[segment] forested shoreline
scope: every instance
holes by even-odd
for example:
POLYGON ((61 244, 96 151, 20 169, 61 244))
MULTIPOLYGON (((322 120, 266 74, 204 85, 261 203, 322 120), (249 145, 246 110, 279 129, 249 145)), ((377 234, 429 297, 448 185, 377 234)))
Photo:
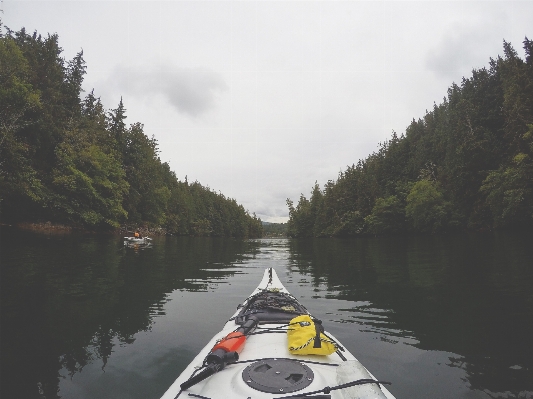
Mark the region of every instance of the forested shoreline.
POLYGON ((294 237, 351 236, 366 234, 437 233, 458 230, 533 229, 533 42, 526 38, 523 43, 527 59, 522 60, 510 43, 503 41, 504 56, 490 59, 489 67, 471 71, 473 76, 463 79, 460 85, 453 83, 441 105, 434 104, 433 109, 422 118, 413 121, 400 136, 394 132, 389 140, 380 144, 378 151, 341 172, 336 181, 329 180, 322 190, 316 182, 309 199, 302 194, 296 205, 291 199, 286 200, 289 210, 288 235, 294 237))
POLYGON ((260 237, 262 233, 261 220, 247 211, 233 199, 224 196, 197 182, 180 181, 167 163, 160 160, 157 140, 146 135, 142 124, 138 122, 126 125, 127 108, 121 100, 115 109, 106 110, 94 90, 83 97, 82 83, 87 68, 81 51, 71 60, 63 60, 58 34, 49 34, 45 37, 35 32, 29 35, 24 28, 16 33, 0 25, 0 217, 3 223, 48 222, 92 230, 113 230, 122 225, 160 227, 173 234, 184 235, 241 237, 260 237))

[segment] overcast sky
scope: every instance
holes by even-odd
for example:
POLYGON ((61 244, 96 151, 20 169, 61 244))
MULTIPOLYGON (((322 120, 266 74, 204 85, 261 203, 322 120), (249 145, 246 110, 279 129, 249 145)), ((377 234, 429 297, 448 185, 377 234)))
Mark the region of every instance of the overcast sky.
POLYGON ((533 38, 533 1, 365 1, 43 1, 3 0, 3 24, 16 31, 25 26, 28 32, 57 33, 64 57, 69 59, 82 49, 88 68, 83 87, 88 92, 93 89, 107 109, 115 108, 122 96, 127 112, 127 124, 142 122, 148 136, 155 136, 159 143, 162 161, 168 162, 180 180, 197 181, 235 200, 266 221, 279 222, 288 219, 287 198, 297 201, 301 193, 308 196, 316 180, 322 186, 329 180, 336 180, 338 173, 371 153, 395 131, 401 134, 413 118, 419 119, 436 103, 441 103, 451 84, 471 75, 472 69, 487 66, 490 59, 503 54, 502 40, 510 41, 523 59, 523 37, 533 38))

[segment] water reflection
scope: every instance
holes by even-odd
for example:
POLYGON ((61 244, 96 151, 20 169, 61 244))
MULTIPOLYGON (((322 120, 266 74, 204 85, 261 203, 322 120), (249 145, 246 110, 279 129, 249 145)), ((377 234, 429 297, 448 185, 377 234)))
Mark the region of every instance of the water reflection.
POLYGON ((158 398, 233 312, 235 306, 255 288, 265 267, 274 267, 285 284, 369 369, 381 378, 395 382, 390 390, 399 398, 525 398, 533 396, 533 289, 533 235, 510 234, 439 237, 300 240, 257 240, 245 241, 203 238, 155 238, 151 249, 137 251, 125 248, 120 237, 84 235, 47 236, 1 228, 0 328, 1 398, 100 398, 105 397, 158 398))
POLYGON ((335 321, 342 323, 354 323, 360 326, 360 331, 378 334, 381 340, 393 344, 404 343, 426 351, 439 351, 452 354, 446 363, 448 367, 459 368, 464 372, 470 389, 477 390, 491 397, 533 397, 533 344, 531 338, 533 323, 533 252, 531 248, 532 235, 506 234, 481 236, 465 235, 452 237, 383 238, 376 239, 291 241, 291 268, 309 276, 314 287, 326 286, 329 292, 325 297, 343 300, 352 306, 339 308, 334 316, 335 321))
POLYGON ((1 311, 2 397, 17 398, 41 397, 40 390, 48 398, 60 398, 58 370, 63 370, 70 379, 96 360, 105 372, 109 359, 116 347, 132 344, 139 332, 151 330, 155 318, 165 314, 164 307, 171 292, 181 290, 195 292, 206 291, 212 282, 236 272, 226 269, 246 256, 253 256, 253 248, 258 245, 251 242, 218 239, 164 238, 157 241, 157 251, 133 251, 122 246, 122 240, 107 236, 78 235, 50 236, 2 228, 1 311))
POLYGON ((140 243, 124 241, 124 245, 126 248, 130 248, 132 249, 136 252, 143 250, 152 248, 153 244, 152 242, 146 242, 140 243))

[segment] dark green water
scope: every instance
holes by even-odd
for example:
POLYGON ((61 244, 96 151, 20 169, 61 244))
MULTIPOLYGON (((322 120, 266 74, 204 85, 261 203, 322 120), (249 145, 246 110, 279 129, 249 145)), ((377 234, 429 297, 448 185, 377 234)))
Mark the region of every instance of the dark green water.
POLYGON ((501 234, 345 240, 331 239, 301 241, 279 240, 244 241, 200 238, 155 238, 152 248, 137 250, 123 247, 120 237, 84 235, 44 235, 2 228, 0 239, 0 273, 1 317, 0 354, 1 364, 0 395, 1 399, 66 398, 159 398, 194 356, 233 314, 236 306, 257 286, 265 268, 273 266, 286 286, 377 378, 393 382, 389 390, 399 398, 533 398, 533 234, 501 234))

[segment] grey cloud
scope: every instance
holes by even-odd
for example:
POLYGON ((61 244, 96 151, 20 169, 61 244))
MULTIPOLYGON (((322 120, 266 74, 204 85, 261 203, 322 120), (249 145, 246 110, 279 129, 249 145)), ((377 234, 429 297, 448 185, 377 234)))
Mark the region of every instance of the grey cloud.
POLYGON ((179 112, 193 117, 197 117, 214 108, 216 104, 216 99, 218 94, 229 88, 222 77, 217 73, 210 70, 161 67, 156 68, 120 67, 115 70, 113 81, 118 88, 130 94, 141 96, 152 95, 161 95, 179 112))
POLYGON ((462 77, 470 74, 471 70, 486 64, 488 60, 486 45, 490 38, 487 38, 486 30, 478 29, 470 27, 468 28, 456 24, 442 39, 436 46, 429 50, 426 56, 426 67, 438 76, 447 80, 451 79, 456 81, 462 77))

